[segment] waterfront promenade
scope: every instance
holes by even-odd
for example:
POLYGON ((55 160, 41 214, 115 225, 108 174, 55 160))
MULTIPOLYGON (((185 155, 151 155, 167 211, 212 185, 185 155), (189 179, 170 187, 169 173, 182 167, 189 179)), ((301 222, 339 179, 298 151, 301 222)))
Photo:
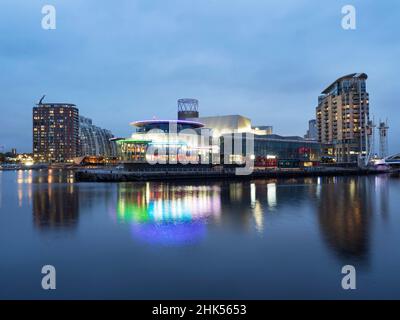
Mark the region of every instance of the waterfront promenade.
POLYGON ((379 174, 384 172, 372 169, 348 168, 336 167, 301 168, 287 169, 280 168, 268 169, 254 169, 251 174, 245 175, 236 175, 236 168, 192 168, 188 169, 184 168, 159 169, 155 168, 143 169, 131 171, 126 170, 106 169, 94 169, 76 170, 75 175, 76 181, 99 182, 114 182, 137 181, 156 181, 186 179, 240 179, 294 177, 319 176, 334 176, 379 174))

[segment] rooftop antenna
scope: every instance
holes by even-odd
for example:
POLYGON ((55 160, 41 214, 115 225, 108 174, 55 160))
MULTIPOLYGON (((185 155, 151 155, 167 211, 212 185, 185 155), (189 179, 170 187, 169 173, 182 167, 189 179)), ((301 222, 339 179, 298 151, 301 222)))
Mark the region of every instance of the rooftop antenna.
POLYGON ((43 95, 40 100, 39 99, 38 105, 41 105, 43 100, 44 99, 46 95, 43 95))

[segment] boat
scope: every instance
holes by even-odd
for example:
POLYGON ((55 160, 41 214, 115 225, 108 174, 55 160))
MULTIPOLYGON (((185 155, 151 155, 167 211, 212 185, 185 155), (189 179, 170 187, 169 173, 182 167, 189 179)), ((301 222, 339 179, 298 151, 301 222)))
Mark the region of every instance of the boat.
POLYGON ((369 166, 374 170, 385 172, 389 172, 391 171, 391 167, 390 165, 386 163, 385 159, 373 159, 370 163, 370 165, 369 166))

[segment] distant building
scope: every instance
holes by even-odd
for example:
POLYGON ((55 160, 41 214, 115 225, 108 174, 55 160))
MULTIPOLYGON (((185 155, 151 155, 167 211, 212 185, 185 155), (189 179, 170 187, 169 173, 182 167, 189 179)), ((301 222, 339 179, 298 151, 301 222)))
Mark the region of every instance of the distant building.
POLYGON ((33 109, 33 148, 34 160, 37 162, 44 162, 48 163, 57 162, 69 162, 78 155, 79 141, 79 111, 74 104, 66 103, 42 103, 43 98, 33 109))
POLYGON ((264 125, 260 126, 254 126, 253 125, 252 130, 255 135, 272 135, 273 133, 273 127, 271 126, 267 126, 264 125))
POLYGON ((313 119, 309 121, 309 127, 305 136, 304 137, 305 139, 310 140, 318 140, 318 134, 317 125, 317 121, 314 119, 313 119))
POLYGON ((97 126, 93 125, 92 120, 86 117, 80 116, 79 119, 79 137, 80 143, 79 156, 94 156, 115 157, 117 154, 116 145, 115 141, 111 141, 110 139, 114 138, 113 134, 109 130, 103 129, 97 126))
POLYGON ((387 121, 384 122, 380 121, 378 129, 379 131, 379 155, 381 158, 385 158, 389 155, 388 152, 388 133, 389 127, 387 121))
POLYGON ((335 156, 338 162, 356 162, 360 154, 365 154, 367 149, 365 136, 369 133, 368 125, 369 123, 369 95, 366 90, 366 81, 368 77, 365 73, 354 73, 339 78, 325 89, 319 99, 316 109, 316 115, 318 135, 318 141, 325 144, 333 144, 335 156))

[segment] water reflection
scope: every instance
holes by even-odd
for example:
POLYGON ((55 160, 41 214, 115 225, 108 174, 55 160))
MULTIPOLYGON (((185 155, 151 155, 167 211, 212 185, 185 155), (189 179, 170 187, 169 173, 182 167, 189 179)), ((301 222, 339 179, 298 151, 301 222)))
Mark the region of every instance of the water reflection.
POLYGON ((29 204, 31 203, 32 197, 32 188, 31 188, 33 180, 33 171, 31 170, 18 170, 17 173, 17 184, 18 188, 17 192, 18 198, 18 206, 21 208, 23 205, 25 194, 28 199, 29 204))
POLYGON ((375 184, 376 198, 377 204, 378 202, 377 208, 379 208, 379 213, 385 221, 389 218, 389 205, 390 201, 389 196, 389 178, 386 176, 378 176, 376 177, 375 178, 375 184))
MULTIPOLYGON (((21 180, 21 185, 27 183, 27 188, 21 188, 21 192, 28 194, 28 198, 33 200, 32 209, 33 221, 35 226, 42 231, 55 230, 72 230, 76 228, 80 219, 80 212, 96 212, 97 206, 101 210, 109 206, 112 200, 115 189, 113 185, 109 184, 75 184, 73 171, 53 170, 49 169, 36 172, 33 176, 21 180)), ((20 198, 25 198, 23 193, 20 198)))
POLYGON ((382 212, 383 216, 387 217, 389 197, 388 184, 388 176, 384 175, 374 177, 368 176, 361 177, 333 178, 324 178, 321 192, 318 203, 318 214, 321 231, 324 238, 338 256, 345 261, 350 262, 353 260, 363 263, 368 261, 371 238, 371 225, 375 217, 376 213, 382 212))
POLYGON ((267 198, 268 206, 270 209, 274 209, 275 208, 277 203, 276 196, 276 183, 268 183, 267 186, 267 198))
POLYGON ((250 188, 251 186, 251 206, 253 213, 254 220, 256 225, 256 230, 260 233, 262 233, 264 229, 264 218, 263 209, 261 204, 259 200, 257 200, 256 189, 256 185, 255 183, 251 183, 250 188))
MULTIPOLYGON (((214 286, 212 298, 230 297, 237 298, 317 298, 343 298, 345 293, 340 288, 340 267, 347 264, 355 265, 364 286, 355 293, 357 298, 381 297, 392 298, 399 286, 396 276, 400 263, 400 257, 396 245, 400 240, 400 218, 398 214, 400 179, 383 176, 358 177, 278 179, 250 181, 211 181, 160 183, 71 183, 70 172, 45 171, 1 172, 0 247, 4 272, 1 281, 6 289, 17 285, 13 291, 16 298, 41 298, 40 288, 30 289, 38 277, 28 270, 39 270, 38 265, 50 263, 66 270, 60 274, 62 283, 67 284, 58 298, 70 298, 76 295, 77 284, 70 280, 88 277, 93 286, 82 291, 82 298, 160 298, 168 292, 178 292, 173 298, 191 297, 199 298, 209 293, 209 285, 214 286), (168 277, 159 269, 160 264, 168 271, 168 277), (82 274, 82 270, 93 270, 88 275, 82 274), (253 290, 238 290, 250 285, 253 290), (309 277, 315 279, 310 287, 309 277)), ((9 296, 9 292, 3 292, 2 297, 9 296)))
MULTIPOLYGON (((42 230, 58 230, 62 228, 75 229, 81 217, 81 212, 96 212, 95 207, 103 211, 108 207, 114 220, 122 224, 129 224, 133 237, 149 243, 168 245, 190 244, 204 240, 210 227, 214 230, 231 230, 236 234, 256 232, 262 238, 270 232, 271 227, 268 223, 270 219, 298 221, 298 228, 304 228, 304 220, 292 220, 300 212, 305 213, 304 219, 315 219, 315 223, 324 242, 329 250, 346 263, 352 261, 367 262, 370 254, 371 227, 375 219, 389 220, 390 199, 389 188, 389 176, 304 178, 281 180, 266 180, 237 182, 187 183, 160 183, 76 184, 73 180, 73 172, 49 171, 40 172, 24 171, 15 173, 18 207, 25 206, 25 200, 32 209, 34 226, 42 230)), ((4 188, 4 178, 0 172, 0 188, 4 188)))
POLYGON ((73 177, 73 172, 67 171, 49 169, 48 171, 39 171, 32 178, 32 171, 24 182, 29 184, 29 192, 34 195, 32 197, 33 202, 32 209, 33 219, 35 226, 42 230, 48 230, 65 228, 68 229, 76 227, 79 219, 79 207, 80 203, 79 199, 80 195, 78 187, 74 185, 71 176, 73 177))
POLYGON ((211 218, 218 219, 221 212, 220 188, 218 186, 174 185, 150 183, 138 184, 130 184, 122 183, 118 185, 117 209, 116 211, 118 222, 131 223, 133 235, 148 242, 171 245, 169 244, 191 243, 199 240, 204 237, 206 230, 206 226, 207 220, 211 218))
POLYGON ((239 232, 253 232, 254 230, 261 236, 268 232, 267 223, 270 215, 278 216, 285 212, 286 208, 291 208, 297 205, 309 205, 308 203, 314 196, 315 184, 315 180, 298 179, 282 180, 272 179, 270 180, 258 180, 250 182, 226 182, 221 190, 222 216, 222 224, 233 226, 239 232))
MULTIPOLYGON (((223 188, 221 193, 222 201, 222 224, 228 224, 233 223, 241 229, 251 230, 253 226, 262 235, 269 232, 267 223, 269 215, 280 216, 285 215, 284 219, 292 219, 286 215, 290 212, 294 215, 305 209, 308 216, 315 212, 321 235, 330 250, 345 263, 350 263, 356 261, 363 263, 368 262, 371 237, 371 225, 374 215, 381 216, 384 220, 388 218, 389 206, 389 177, 385 175, 378 176, 301 178, 286 180, 262 181, 235 183, 230 183, 227 189, 223 188)), ((302 221, 299 221, 299 228, 302 228, 302 221)))
POLYGON ((33 205, 32 207, 34 224, 41 229, 67 228, 76 227, 79 217, 79 192, 75 192, 73 185, 63 186, 53 186, 50 185, 42 187, 35 187, 33 193, 33 205))
POLYGON ((1 169, 0 172, 0 209, 2 208, 3 204, 3 190, 1 189, 3 189, 2 185, 3 187, 3 173, 1 169))

